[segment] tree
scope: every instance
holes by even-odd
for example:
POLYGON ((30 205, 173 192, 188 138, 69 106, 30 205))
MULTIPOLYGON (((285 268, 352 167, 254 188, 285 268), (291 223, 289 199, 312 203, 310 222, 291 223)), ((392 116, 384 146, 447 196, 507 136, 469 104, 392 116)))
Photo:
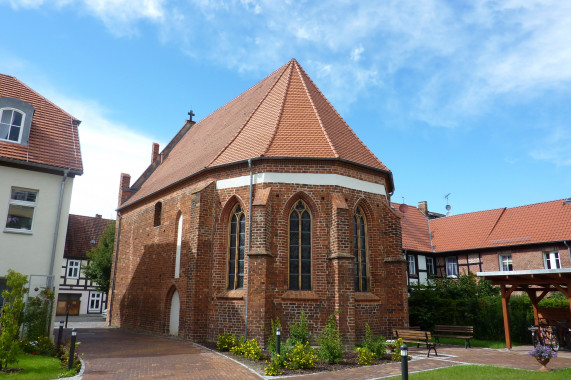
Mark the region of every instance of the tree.
POLYGON ((105 293, 109 291, 111 272, 113 252, 115 232, 115 222, 111 222, 106 228, 100 238, 98 245, 87 253, 88 259, 90 260, 89 264, 83 267, 84 272, 87 278, 97 284, 98 291, 105 293))
POLYGON ((17 356, 20 352, 20 344, 18 338, 19 331, 24 317, 24 299, 27 289, 25 286, 28 282, 26 276, 10 269, 6 278, 10 291, 6 290, 2 291, 3 305, 0 311, 0 370, 17 361, 17 356))

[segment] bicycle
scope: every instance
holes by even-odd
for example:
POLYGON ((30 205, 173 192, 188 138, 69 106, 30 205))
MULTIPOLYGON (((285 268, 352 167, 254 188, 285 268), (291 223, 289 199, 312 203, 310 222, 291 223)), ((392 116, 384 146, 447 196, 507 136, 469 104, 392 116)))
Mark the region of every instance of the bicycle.
POLYGON ((539 325, 537 326, 532 326, 527 329, 531 331, 532 337, 532 342, 535 348, 538 344, 551 347, 551 350, 558 351, 560 346, 559 341, 557 334, 557 326, 539 325))

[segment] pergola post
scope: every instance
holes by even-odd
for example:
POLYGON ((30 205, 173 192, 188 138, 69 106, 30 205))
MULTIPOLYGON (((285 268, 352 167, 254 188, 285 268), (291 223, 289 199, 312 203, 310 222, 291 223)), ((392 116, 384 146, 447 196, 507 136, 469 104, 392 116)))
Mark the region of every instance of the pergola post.
POLYGON ((506 347, 510 349, 512 348, 510 328, 508 304, 510 295, 511 295, 511 291, 506 291, 506 286, 501 284, 502 307, 504 324, 505 336, 506 347))

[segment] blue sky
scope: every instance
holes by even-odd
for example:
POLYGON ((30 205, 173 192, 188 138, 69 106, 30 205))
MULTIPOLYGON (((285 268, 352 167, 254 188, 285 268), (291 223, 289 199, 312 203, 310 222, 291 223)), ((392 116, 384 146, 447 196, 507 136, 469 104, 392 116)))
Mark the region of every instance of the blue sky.
POLYGON ((364 143, 393 171, 396 188, 393 201, 411 204, 426 200, 431 211, 444 212, 448 192, 453 214, 515 206, 571 197, 571 2, 556 0, 455 1, 423 0, 408 1, 144 0, 0 0, 0 72, 15 76, 81 120, 80 134, 85 174, 75 180, 71 212, 84 215, 102 214, 113 219, 120 173, 127 172, 135 179, 150 162, 151 143, 156 140, 163 148, 183 124, 191 106, 198 121, 295 57, 364 143))

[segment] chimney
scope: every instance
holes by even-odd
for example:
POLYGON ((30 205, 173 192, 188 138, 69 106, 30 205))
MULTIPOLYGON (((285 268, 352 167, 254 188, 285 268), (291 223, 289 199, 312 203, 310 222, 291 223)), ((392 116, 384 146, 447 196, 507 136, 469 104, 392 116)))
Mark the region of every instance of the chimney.
POLYGON ((418 207, 419 209, 425 216, 428 215, 427 201, 420 201, 422 202, 418 202, 418 207))
POLYGON ((102 218, 102 215, 101 214, 97 214, 96 213, 95 218, 102 218))
POLYGON ((119 207, 131 193, 131 190, 129 189, 130 185, 130 179, 131 179, 130 175, 125 173, 121 173, 121 177, 120 184, 118 204, 119 204, 119 207))
POLYGON ((153 142, 152 147, 152 157, 151 164, 155 163, 160 156, 159 153, 159 144, 155 142, 153 142))

